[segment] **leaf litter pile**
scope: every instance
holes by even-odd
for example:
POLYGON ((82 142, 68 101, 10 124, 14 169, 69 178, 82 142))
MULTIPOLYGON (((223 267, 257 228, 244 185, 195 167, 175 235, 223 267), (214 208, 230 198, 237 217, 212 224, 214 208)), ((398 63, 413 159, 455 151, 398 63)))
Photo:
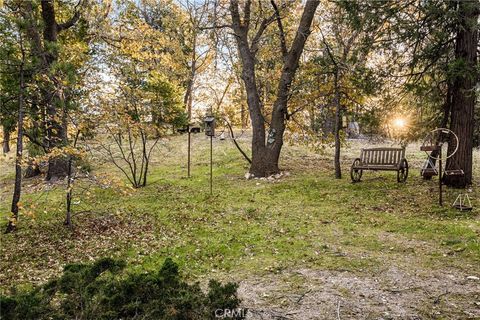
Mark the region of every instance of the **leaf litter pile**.
POLYGON ((0 275, 0 285, 4 290, 10 286, 23 283, 40 284, 59 274, 66 263, 93 261, 101 257, 114 255, 129 249, 134 251, 141 255, 148 255, 156 249, 152 244, 156 243, 153 224, 147 219, 136 219, 132 216, 116 214, 96 214, 86 214, 80 219, 76 219, 73 231, 69 230, 59 222, 47 224, 41 228, 33 222, 29 222, 28 226, 24 220, 22 227, 9 237, 4 237, 0 252, 2 257, 0 267, 3 271, 0 275))

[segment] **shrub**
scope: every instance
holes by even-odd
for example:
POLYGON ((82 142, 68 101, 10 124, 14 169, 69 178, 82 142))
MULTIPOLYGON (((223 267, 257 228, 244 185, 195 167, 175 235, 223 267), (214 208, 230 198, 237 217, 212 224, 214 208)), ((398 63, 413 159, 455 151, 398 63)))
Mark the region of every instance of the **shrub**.
MULTIPOLYGON (((127 273, 123 261, 106 258, 89 265, 85 264, 70 264, 65 267, 62 276, 43 285, 26 292, 16 293, 10 296, 0 296, 0 319, 141 319, 175 319, 182 320, 197 319, 201 320, 210 319, 215 319, 215 309, 236 309, 240 302, 237 296, 237 284, 231 283, 223 285, 216 281, 210 281, 208 293, 204 293, 198 283, 189 284, 181 279, 179 275, 178 267, 171 259, 167 259, 159 271, 139 274, 127 273)), ((243 319, 238 316, 234 319, 243 319)))

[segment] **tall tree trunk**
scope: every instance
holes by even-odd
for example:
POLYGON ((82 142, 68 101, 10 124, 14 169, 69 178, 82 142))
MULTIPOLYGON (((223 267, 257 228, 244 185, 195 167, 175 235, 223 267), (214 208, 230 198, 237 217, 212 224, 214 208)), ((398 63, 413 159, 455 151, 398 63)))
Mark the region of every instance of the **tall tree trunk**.
POLYGON ((140 132, 142 140, 142 156, 143 158, 142 163, 144 164, 141 169, 142 171, 141 175, 142 181, 142 186, 145 187, 147 183, 147 176, 148 172, 149 160, 147 148, 148 138, 146 133, 141 128, 140 132))
MULTIPOLYGON (((184 105, 185 105, 188 118, 190 120, 192 116, 192 107, 193 95, 194 75, 193 70, 192 72, 189 79, 188 80, 187 87, 184 98, 184 105)), ((192 66, 192 69, 196 67, 192 66)), ((195 64, 195 62, 192 63, 195 64)))
MULTIPOLYGON (((463 65, 463 69, 458 71, 453 81, 451 121, 450 129, 458 135, 459 141, 458 150, 451 158, 447 159, 446 169, 461 169, 465 172, 463 176, 446 176, 444 181, 447 185, 462 188, 472 183, 473 134, 474 124, 475 88, 478 80, 477 63, 478 30, 479 4, 479 0, 465 0, 458 2, 458 15, 460 19, 456 40, 455 57, 455 63, 463 65)), ((449 144, 449 148, 448 152, 452 152, 453 144, 449 144)))
MULTIPOLYGON (((242 77, 244 82, 252 127, 252 161, 250 169, 250 173, 259 178, 280 172, 278 163, 283 143, 283 136, 285 129, 285 123, 288 117, 287 103, 291 84, 294 78, 305 43, 310 32, 310 27, 319 1, 315 0, 307 1, 294 39, 288 52, 282 47, 284 62, 281 75, 277 89, 277 96, 273 106, 268 138, 265 133, 265 121, 255 75, 255 55, 258 49, 259 38, 268 25, 268 21, 264 19, 250 45, 248 34, 250 26, 250 9, 251 1, 247 1, 243 12, 246 16, 241 20, 238 0, 230 0, 230 11, 232 18, 232 24, 239 53, 242 63, 242 77)), ((280 20, 276 5, 273 6, 277 14, 273 16, 280 20)), ((285 37, 282 32, 281 37, 285 37)))
POLYGON ((342 126, 342 116, 340 100, 340 91, 338 81, 339 81, 338 76, 338 67, 336 67, 334 77, 334 86, 335 94, 334 98, 335 114, 335 127, 334 131, 335 139, 334 165, 335 169, 335 179, 341 179, 340 151, 341 147, 341 140, 340 133, 342 126))
POLYGON ((192 52, 190 72, 189 78, 188 80, 186 92, 184 98, 184 104, 186 107, 188 118, 189 123, 193 115, 192 114, 193 94, 193 90, 195 79, 197 67, 196 45, 197 41, 197 36, 195 33, 193 38, 192 45, 192 52))
MULTIPOLYGON (((74 162, 74 157, 70 154, 68 157, 67 179, 66 194, 66 215, 65 219, 64 224, 70 228, 72 228, 72 219, 71 221, 72 213, 72 202, 73 188, 73 184, 75 179, 74 174, 74 170, 73 166, 74 162)), ((80 135, 80 131, 78 129, 73 142, 73 147, 76 148, 78 139, 80 135)))
POLYGON ((20 44, 22 59, 21 57, 20 70, 20 86, 18 102, 17 144, 16 149, 15 172, 15 177, 14 190, 12 199, 11 212, 12 215, 8 223, 5 233, 9 233, 15 230, 18 219, 19 208, 18 204, 20 200, 21 193, 22 171, 23 141, 23 132, 24 110, 24 93, 25 89, 24 76, 25 51, 24 50, 22 36, 20 32, 20 44))
POLYGON ((73 157, 71 154, 68 159, 67 179, 66 202, 66 214, 64 224, 70 228, 72 227, 71 214, 72 195, 73 187, 72 185, 73 181, 72 173, 73 171, 73 157))
MULTIPOLYGON (((65 101, 60 89, 58 81, 53 81, 53 87, 46 89, 50 92, 46 92, 44 102, 46 105, 47 119, 47 128, 48 146, 49 150, 56 148, 61 148, 67 144, 66 138, 67 132, 66 124, 62 120, 64 115, 65 101)), ((58 60, 58 51, 56 48, 58 40, 59 26, 56 21, 56 17, 53 0, 41 1, 43 28, 43 34, 47 67, 49 67, 58 60)), ((47 171, 46 180, 49 180, 66 177, 68 174, 68 157, 60 156, 50 158, 47 171)))
POLYGON ((11 133, 8 127, 7 126, 3 126, 3 153, 5 154, 9 152, 10 152, 10 135, 11 133))
MULTIPOLYGON (((75 11, 74 15, 66 22, 61 24, 57 23, 55 9, 53 0, 45 0, 40 2, 41 6, 41 14, 43 30, 43 40, 40 31, 40 26, 36 23, 37 19, 35 9, 31 1, 26 1, 22 2, 25 7, 22 11, 22 15, 26 22, 26 32, 30 40, 32 47, 32 53, 34 60, 38 62, 38 71, 49 79, 48 83, 41 90, 43 95, 42 102, 45 106, 47 118, 46 125, 45 140, 48 152, 55 148, 61 148, 67 144, 67 131, 66 122, 62 121, 65 115, 65 103, 61 87, 62 80, 57 79, 51 67, 58 59, 58 34, 76 24, 80 17, 80 11, 75 11)), ((65 177, 68 172, 68 162, 67 157, 51 158, 46 178, 47 180, 65 177)), ((85 2, 81 0, 81 8, 85 2)))
POLYGON ((29 150, 29 157, 27 165, 24 171, 24 178, 31 178, 40 175, 41 173, 39 166, 34 163, 33 157, 40 155, 35 152, 33 148, 40 147, 34 143, 37 142, 42 145, 43 143, 39 136, 41 132, 46 132, 45 128, 44 115, 44 108, 38 104, 38 98, 36 94, 31 96, 32 101, 29 109, 31 113, 32 127, 29 133, 23 134, 29 137, 29 145, 27 145, 27 150, 29 150))
MULTIPOLYGON (((266 176, 271 171, 275 172, 279 170, 277 164, 272 164, 270 159, 267 159, 267 150, 265 144, 265 122, 263 114, 261 112, 262 108, 259 94, 256 85, 256 78, 254 68, 254 59, 248 56, 246 56, 243 62, 244 68, 242 73, 242 77, 244 81, 247 94, 247 102, 252 123, 252 163, 250 169, 250 173, 258 177, 266 176)), ((244 49, 248 50, 248 47, 244 49)))
POLYGON ((240 115, 241 117, 241 125, 242 129, 245 129, 247 126, 247 114, 246 109, 247 109, 245 105, 242 100, 241 107, 240 105, 241 109, 240 115))
POLYGON ((263 116, 261 113, 262 106, 256 82, 255 69, 255 61, 254 54, 251 52, 248 40, 248 27, 241 24, 237 0, 231 0, 231 11, 234 31, 236 34, 237 45, 242 63, 242 78, 244 82, 247 95, 247 102, 252 123, 252 162, 250 172, 256 176, 265 176, 266 168, 262 165, 267 163, 265 148, 265 124, 263 116))

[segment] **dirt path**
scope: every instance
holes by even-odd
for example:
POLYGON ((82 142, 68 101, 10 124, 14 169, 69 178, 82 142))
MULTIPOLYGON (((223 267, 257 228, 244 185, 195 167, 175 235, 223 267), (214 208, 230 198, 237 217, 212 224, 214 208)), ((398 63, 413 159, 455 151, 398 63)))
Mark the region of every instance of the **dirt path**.
POLYGON ((239 292, 243 302, 243 306, 250 309, 246 316, 248 320, 273 319, 411 319, 480 319, 480 279, 471 276, 455 273, 409 272, 393 266, 375 275, 360 275, 349 272, 321 271, 302 269, 245 281, 241 283, 239 292))

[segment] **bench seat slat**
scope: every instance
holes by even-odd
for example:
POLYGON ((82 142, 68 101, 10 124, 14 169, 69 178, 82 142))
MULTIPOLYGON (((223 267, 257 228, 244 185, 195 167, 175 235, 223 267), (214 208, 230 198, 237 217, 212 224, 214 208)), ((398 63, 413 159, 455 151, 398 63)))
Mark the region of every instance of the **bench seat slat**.
POLYGON ((359 182, 362 175, 358 176, 358 171, 354 170, 390 171, 397 171, 397 178, 398 182, 404 182, 408 174, 408 164, 407 162, 405 168, 403 168, 402 164, 405 157, 405 148, 366 148, 361 150, 360 158, 355 160, 351 168, 351 175, 353 182, 359 182), (404 170, 407 169, 406 174, 404 170))
POLYGON ((398 170, 401 161, 404 157, 404 149, 400 148, 371 148, 367 149, 362 149, 360 157, 362 167, 367 170, 369 169, 376 170, 375 167, 378 167, 378 171, 384 169, 391 168, 391 170, 398 170))
POLYGON ((355 169, 370 170, 374 170, 391 171, 398 171, 398 167, 397 166, 379 165, 362 165, 358 166, 355 166, 355 169))

